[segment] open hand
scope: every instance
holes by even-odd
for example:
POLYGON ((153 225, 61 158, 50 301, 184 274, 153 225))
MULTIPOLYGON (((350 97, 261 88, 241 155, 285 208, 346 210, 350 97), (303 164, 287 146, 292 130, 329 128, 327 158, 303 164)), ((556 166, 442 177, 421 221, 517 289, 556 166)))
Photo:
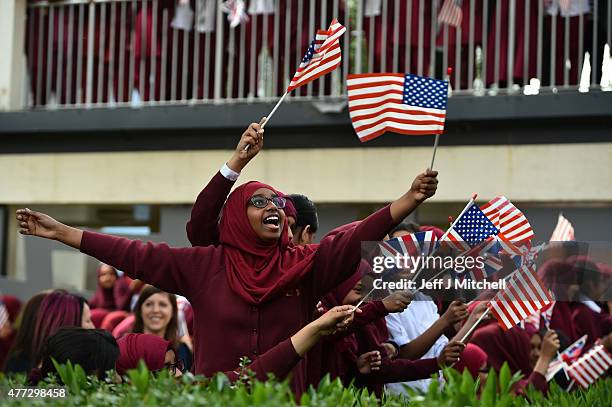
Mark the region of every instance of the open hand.
POLYGON ((29 235, 47 238, 50 239, 56 239, 59 232, 63 224, 62 224, 49 216, 45 214, 33 211, 27 208, 23 209, 18 209, 16 212, 16 216, 19 226, 19 233, 25 235, 29 235))
POLYGON ((421 203, 434 195, 437 189, 438 180, 437 179, 438 172, 427 169, 424 173, 419 174, 415 179, 412 184, 409 192, 417 203, 421 203))
POLYGON ((381 362, 381 356, 379 351, 371 351, 363 354, 359 356, 356 363, 358 368, 359 373, 364 374, 369 374, 373 371, 380 370, 381 362))

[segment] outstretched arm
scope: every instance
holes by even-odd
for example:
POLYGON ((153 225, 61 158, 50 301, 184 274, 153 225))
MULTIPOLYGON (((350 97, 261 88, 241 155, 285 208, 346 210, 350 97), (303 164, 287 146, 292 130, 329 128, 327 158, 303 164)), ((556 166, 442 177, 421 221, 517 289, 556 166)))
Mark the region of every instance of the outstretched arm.
POLYGON ((20 228, 21 234, 41 237, 58 241, 75 248, 105 263, 122 270, 130 277, 144 281, 166 291, 190 297, 205 286, 208 273, 204 272, 193 273, 193 270, 211 270, 210 261, 215 256, 216 248, 209 246, 205 248, 171 248, 166 244, 144 243, 140 241, 80 230, 63 224, 45 214, 25 209, 19 209, 16 215, 20 228))
POLYGON ((329 235, 322 240, 318 249, 315 267, 318 297, 321 297, 350 276, 356 270, 361 258, 361 242, 366 241, 378 241, 384 238, 388 231, 399 223, 423 202, 435 194, 438 182, 437 177, 437 171, 428 170, 416 177, 408 191, 401 197, 389 205, 369 216, 354 227, 344 229, 333 235, 329 235))
POLYGON ((228 162, 215 175, 197 197, 191 212, 191 217, 186 226, 187 233, 189 240, 193 246, 205 246, 217 244, 219 239, 218 220, 224 203, 241 171, 259 152, 263 146, 263 135, 264 131, 261 127, 265 117, 258 123, 251 123, 242 135, 234 153, 228 162), (246 145, 251 146, 245 151, 246 145))

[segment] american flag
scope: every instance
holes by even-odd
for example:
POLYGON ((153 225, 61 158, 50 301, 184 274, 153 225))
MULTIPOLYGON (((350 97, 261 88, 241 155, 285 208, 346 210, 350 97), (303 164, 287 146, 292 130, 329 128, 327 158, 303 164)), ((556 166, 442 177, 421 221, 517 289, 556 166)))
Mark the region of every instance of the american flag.
POLYGON ((462 252, 469 250, 482 242, 489 237, 499 234, 499 230, 495 225, 492 220, 481 211, 476 204, 472 204, 466 212, 461 217, 457 219, 455 224, 449 231, 445 241, 453 247, 462 252))
POLYGON ((396 73, 373 73, 369 74, 348 74, 347 82, 349 113, 354 128, 361 142, 369 141, 389 131, 397 133, 410 135, 441 134, 444 128, 448 95, 448 85, 446 81, 422 77, 410 74, 396 73))
POLYGON ((504 330, 510 329, 529 316, 535 313, 546 305, 554 301, 552 295, 539 279, 533 267, 522 266, 519 270, 512 275, 506 285, 506 289, 497 293, 489 303, 488 307, 496 318, 504 330))
POLYGON ((567 371, 571 378, 577 382, 581 387, 586 388, 606 373, 608 369, 612 366, 612 356, 605 348, 602 344, 597 344, 585 354, 573 363, 567 370, 567 371))
POLYGON ((500 232, 508 240, 512 242, 520 242, 529 240, 533 238, 534 233, 525 215, 510 202, 506 197, 499 196, 480 207, 483 213, 490 218, 499 214, 499 225, 500 232))
POLYGON ((288 92, 309 82, 334 70, 340 65, 341 59, 341 54, 339 37, 343 35, 346 30, 335 18, 327 30, 318 30, 287 89, 288 92))
POLYGON ((437 20, 439 24, 447 24, 451 25, 455 27, 459 27, 462 22, 462 17, 461 0, 445 0, 438 14, 437 20))
POLYGON ((571 363, 575 360, 581 355, 583 350, 585 346, 588 335, 584 335, 575 342, 569 346, 563 351, 557 354, 557 357, 551 361, 547 370, 546 377, 547 381, 549 381, 563 368, 567 368, 569 363, 571 363))
POLYGON ((574 229, 571 223, 561 214, 559 214, 558 222, 550 238, 550 242, 559 241, 557 242, 566 241, 571 241, 575 240, 574 229))

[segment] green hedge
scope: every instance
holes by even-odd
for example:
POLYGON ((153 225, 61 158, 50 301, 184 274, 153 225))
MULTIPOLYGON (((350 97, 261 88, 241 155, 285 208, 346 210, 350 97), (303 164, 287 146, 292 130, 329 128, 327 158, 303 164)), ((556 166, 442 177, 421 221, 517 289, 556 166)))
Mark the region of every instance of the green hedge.
MULTIPOLYGON (((259 382, 246 377, 244 383, 230 384, 224 375, 219 375, 211 379, 201 380, 185 376, 178 381, 165 371, 153 376, 142 364, 138 369, 128 372, 129 383, 117 384, 109 380, 101 381, 96 378, 87 378, 80 366, 69 365, 58 367, 59 375, 68 388, 69 396, 64 399, 35 399, 7 397, 7 389, 24 387, 25 378, 21 376, 10 378, 0 375, 0 387, 3 393, 0 397, 0 406, 30 406, 34 405, 93 406, 108 407, 116 405, 129 406, 175 406, 188 407, 193 405, 216 406, 295 406, 294 399, 287 383, 275 381, 259 382)), ((446 384, 442 387, 434 380, 427 394, 414 394, 409 397, 386 396, 382 401, 366 391, 342 386, 340 382, 324 379, 316 390, 312 389, 301 397, 299 405, 336 407, 349 406, 403 406, 409 404, 415 406, 519 406, 536 405, 560 407, 593 406, 609 406, 612 399, 612 379, 602 380, 587 390, 568 393, 553 385, 547 398, 532 389, 528 390, 527 398, 513 395, 511 388, 519 376, 512 376, 505 365, 498 376, 491 370, 481 398, 475 396, 478 385, 467 371, 462 375, 452 370, 445 370, 446 384)), ((51 378, 41 383, 40 388, 57 386, 55 379, 51 378)))

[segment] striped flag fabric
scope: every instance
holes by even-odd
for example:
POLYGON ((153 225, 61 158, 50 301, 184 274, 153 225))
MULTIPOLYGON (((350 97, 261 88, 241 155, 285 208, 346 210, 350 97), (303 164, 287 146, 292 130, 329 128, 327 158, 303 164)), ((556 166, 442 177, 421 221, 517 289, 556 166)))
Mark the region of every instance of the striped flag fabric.
POLYGON ((512 242, 520 242, 529 240, 534 237, 534 233, 529 222, 523 213, 517 208, 504 196, 498 196, 480 207, 483 213, 490 218, 499 214, 499 225, 500 233, 504 235, 506 239, 512 242))
POLYGON ((437 18, 438 24, 447 24, 455 27, 459 27, 462 22, 462 17, 461 0, 445 0, 438 14, 437 18))
POLYGON ((523 266, 513 274, 508 281, 504 290, 498 292, 487 305, 504 330, 510 329, 531 315, 535 313, 554 300, 552 295, 539 279, 533 266, 523 266))
POLYGON ((571 241, 575 240, 574 229, 571 223, 560 213, 558 218, 558 222, 549 240, 552 242, 571 241))
POLYGON ((605 348, 602 344, 598 343, 580 358, 570 365, 567 371, 570 377, 580 385, 581 387, 586 388, 603 376, 612 365, 612 356, 605 348))
POLYGON ((557 355, 550 363, 545 376, 548 382, 563 368, 567 371, 567 367, 581 355, 587 341, 588 335, 584 335, 557 355))
POLYGON ((318 30, 287 89, 287 93, 305 84, 336 69, 340 65, 341 59, 341 52, 339 39, 347 29, 339 23, 335 18, 327 30, 318 30))
POLYGON ((0 300, 0 329, 4 327, 4 326, 9 320, 9 314, 7 309, 5 305, 1 299, 0 300))
POLYGON ((462 252, 468 251, 490 237, 498 234, 499 230, 491 219, 485 214, 479 208, 476 204, 472 204, 464 214, 457 219, 455 224, 449 231, 444 241, 454 248, 462 252))
POLYGON ((365 142, 378 137, 386 132, 392 132, 409 135, 443 134, 448 96, 448 83, 444 81, 410 74, 398 73, 370 73, 368 74, 348 74, 347 82, 349 113, 355 131, 361 142, 365 142))

